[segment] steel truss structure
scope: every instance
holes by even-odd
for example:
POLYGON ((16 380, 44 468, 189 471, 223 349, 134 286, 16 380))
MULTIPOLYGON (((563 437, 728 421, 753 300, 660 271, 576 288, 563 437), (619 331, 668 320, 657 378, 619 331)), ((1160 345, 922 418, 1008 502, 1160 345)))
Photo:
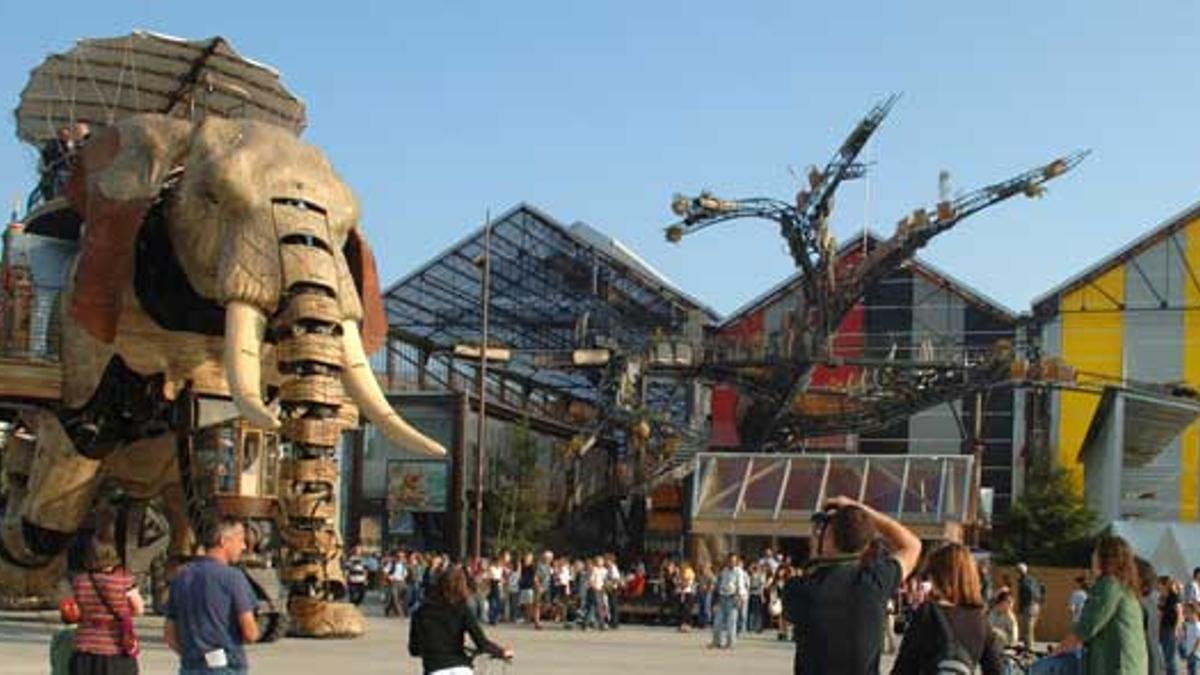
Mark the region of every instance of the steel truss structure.
MULTIPOLYGON (((505 349, 505 361, 488 360, 487 387, 489 398, 517 405, 533 413, 574 424, 594 443, 596 434, 621 436, 622 430, 609 428, 626 366, 626 355, 647 353, 655 342, 667 336, 688 336, 699 354, 704 329, 716 323, 718 314, 670 285, 616 242, 606 242, 582 224, 568 227, 530 205, 520 204, 491 222, 491 279, 489 297, 489 349, 505 349), (604 364, 577 364, 572 354, 581 349, 602 350, 612 357, 604 364)), ((376 368, 396 388, 470 389, 478 385, 479 359, 462 357, 462 346, 478 347, 482 337, 484 231, 482 227, 388 288, 384 294, 390 329, 388 348, 376 368)), ((662 397, 662 387, 649 386, 648 398, 662 397)), ((678 395, 665 407, 679 407, 678 395)))

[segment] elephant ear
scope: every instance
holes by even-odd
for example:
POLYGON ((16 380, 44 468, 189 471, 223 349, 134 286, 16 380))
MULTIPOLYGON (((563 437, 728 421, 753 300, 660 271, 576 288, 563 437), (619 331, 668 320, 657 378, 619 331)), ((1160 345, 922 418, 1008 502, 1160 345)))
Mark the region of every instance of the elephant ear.
POLYGON ((378 276, 372 251, 358 229, 350 229, 343 251, 350 272, 362 303, 363 320, 361 333, 365 352, 369 355, 381 348, 385 342, 388 328, 378 276))
POLYGON ((96 132, 80 150, 66 190, 67 198, 86 223, 75 273, 70 314, 90 335, 105 343, 113 342, 122 308, 123 296, 132 281, 137 235, 147 211, 153 203, 167 174, 180 161, 191 127, 189 122, 157 115, 138 115, 96 132))

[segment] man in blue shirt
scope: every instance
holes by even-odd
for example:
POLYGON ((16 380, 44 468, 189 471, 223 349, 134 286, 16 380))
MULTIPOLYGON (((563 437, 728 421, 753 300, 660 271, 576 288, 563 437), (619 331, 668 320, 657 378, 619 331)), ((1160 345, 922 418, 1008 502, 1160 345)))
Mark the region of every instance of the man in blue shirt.
POLYGON ((226 519, 219 522, 207 535, 205 546, 206 554, 182 568, 171 582, 163 634, 167 645, 180 656, 180 675, 242 675, 248 672, 248 663, 243 645, 257 641, 259 634, 254 612, 256 604, 254 593, 244 573, 231 566, 239 561, 246 547, 244 526, 238 521, 226 519))

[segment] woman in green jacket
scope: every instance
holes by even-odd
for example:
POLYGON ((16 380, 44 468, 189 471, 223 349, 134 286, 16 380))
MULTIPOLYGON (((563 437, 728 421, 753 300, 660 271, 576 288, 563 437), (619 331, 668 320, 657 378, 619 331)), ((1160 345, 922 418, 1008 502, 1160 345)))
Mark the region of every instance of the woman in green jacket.
POLYGON ((1092 559, 1093 572, 1099 577, 1090 591, 1079 620, 1073 627, 1073 632, 1059 646, 1059 652, 1071 651, 1081 646, 1085 647, 1085 672, 1089 675, 1145 675, 1148 671, 1148 659, 1141 608, 1138 598, 1139 581, 1133 552, 1125 540, 1116 536, 1102 536, 1098 543, 1092 559))

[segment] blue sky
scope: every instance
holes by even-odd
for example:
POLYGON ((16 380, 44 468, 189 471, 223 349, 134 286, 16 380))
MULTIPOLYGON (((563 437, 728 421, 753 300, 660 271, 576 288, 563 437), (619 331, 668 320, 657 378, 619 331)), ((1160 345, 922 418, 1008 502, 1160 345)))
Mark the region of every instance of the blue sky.
MULTIPOLYGON (((1200 198, 1200 139, 1195 118, 1200 107, 1200 5, 1190 2, 858 2, 442 2, 416 3, 106 2, 6 3, 0 9, 0 95, 13 109, 29 69, 81 36, 116 35, 139 27, 191 38, 225 35, 243 55, 274 65, 309 106, 308 139, 325 149, 363 202, 364 223, 387 281, 434 255, 492 213, 526 200, 568 223, 582 220, 624 241, 680 287, 726 313, 790 274, 791 263, 773 225, 743 222, 710 229, 673 246, 662 238, 671 192, 710 188, 724 196, 791 196, 798 186, 787 170, 824 162, 869 104, 891 91, 905 95, 865 155, 877 162, 867 202, 863 183, 842 188, 832 224, 841 239, 860 233, 865 219, 885 233, 910 209, 936 201, 938 170, 949 169, 958 189, 989 183, 1077 148, 1091 147, 1095 154, 1074 174, 1055 182, 1043 201, 1014 200, 968 221, 933 243, 922 257, 1014 310, 1200 198)), ((0 119, 0 188, 7 200, 34 183, 35 152, 14 139, 11 114, 0 119)))

